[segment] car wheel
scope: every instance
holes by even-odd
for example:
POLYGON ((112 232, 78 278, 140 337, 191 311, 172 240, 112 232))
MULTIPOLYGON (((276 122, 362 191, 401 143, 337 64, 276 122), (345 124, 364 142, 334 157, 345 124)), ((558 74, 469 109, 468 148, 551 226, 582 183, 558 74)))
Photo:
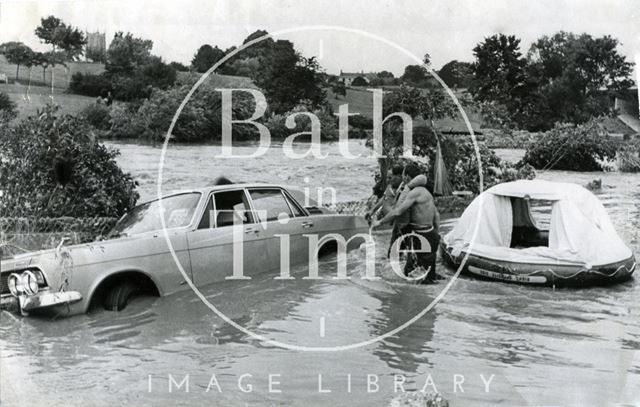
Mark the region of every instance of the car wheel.
POLYGON ((130 298, 138 291, 138 287, 134 283, 128 282, 120 283, 113 286, 108 292, 105 298, 104 305, 104 309, 112 311, 120 311, 125 308, 130 298))

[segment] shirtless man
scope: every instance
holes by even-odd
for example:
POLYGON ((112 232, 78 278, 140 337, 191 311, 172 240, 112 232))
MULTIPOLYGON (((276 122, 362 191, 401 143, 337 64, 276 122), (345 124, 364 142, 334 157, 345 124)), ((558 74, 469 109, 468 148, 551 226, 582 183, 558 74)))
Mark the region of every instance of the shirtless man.
MULTIPOLYGON (((408 256, 404 271, 406 276, 417 267, 422 267, 428 272, 423 283, 434 283, 436 278, 436 255, 440 238, 438 233, 439 227, 439 214, 433 198, 423 184, 411 188, 404 199, 397 204, 387 215, 378 221, 374 222, 374 226, 390 221, 409 211, 409 226, 410 234, 401 236, 400 238, 410 237, 409 247, 416 249, 408 256), (413 235, 419 235, 425 238, 431 246, 430 250, 422 250, 420 239, 413 235)), ((404 174, 404 180, 407 185, 412 185, 411 180, 422 174, 420 168, 414 164, 410 164, 405 167, 404 174)))

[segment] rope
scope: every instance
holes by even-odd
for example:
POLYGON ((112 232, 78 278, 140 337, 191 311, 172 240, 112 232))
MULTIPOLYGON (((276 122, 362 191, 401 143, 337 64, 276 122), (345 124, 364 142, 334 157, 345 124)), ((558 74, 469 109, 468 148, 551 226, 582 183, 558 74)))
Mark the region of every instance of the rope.
MULTIPOLYGON (((619 272, 623 269, 626 271, 633 271, 637 265, 635 261, 632 266, 627 269, 625 265, 619 266, 614 273, 610 274, 604 273, 594 269, 589 269, 583 268, 571 275, 565 276, 558 274, 552 269, 540 270, 536 270, 532 272, 528 273, 515 273, 510 267, 506 267, 513 275, 527 277, 543 273, 550 273, 555 277, 559 279, 570 279, 584 273, 588 273, 595 274, 606 277, 613 277, 619 272)), ((499 267, 498 265, 494 264, 494 266, 499 267)))

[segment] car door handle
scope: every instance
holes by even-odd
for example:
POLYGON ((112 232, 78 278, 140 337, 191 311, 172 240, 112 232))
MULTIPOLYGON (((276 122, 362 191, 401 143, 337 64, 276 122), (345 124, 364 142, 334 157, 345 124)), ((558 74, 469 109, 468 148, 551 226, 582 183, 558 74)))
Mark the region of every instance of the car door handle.
POLYGON ((309 228, 313 227, 314 223, 310 221, 304 221, 306 222, 302 222, 302 227, 305 228, 309 228))
POLYGON ((260 232, 256 229, 252 228, 246 228, 245 230, 245 234, 250 234, 252 233, 256 234, 260 232))

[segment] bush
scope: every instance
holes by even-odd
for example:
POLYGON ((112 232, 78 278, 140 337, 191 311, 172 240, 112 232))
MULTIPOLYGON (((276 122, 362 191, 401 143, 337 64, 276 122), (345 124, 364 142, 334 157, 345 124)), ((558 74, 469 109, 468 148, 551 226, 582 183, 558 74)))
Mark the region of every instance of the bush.
POLYGON ((5 92, 0 92, 0 116, 2 116, 6 119, 11 119, 17 116, 17 112, 16 105, 5 92))
POLYGON ((107 93, 112 90, 111 81, 103 74, 96 75, 94 74, 84 74, 80 72, 76 72, 72 76, 69 86, 69 91, 72 93, 88 96, 98 97, 99 96, 106 96, 107 93))
MULTIPOLYGON (((165 90, 153 89, 148 99, 143 101, 141 105, 118 103, 113 105, 110 114, 111 128, 108 135, 113 138, 141 138, 157 141, 163 141, 173 118, 191 86, 175 86, 165 90)), ((172 140, 180 142, 192 142, 221 140, 221 94, 208 84, 203 84, 193 95, 180 114, 172 133, 172 140)), ((237 120, 250 118, 256 107, 253 99, 249 94, 237 92, 233 96, 233 118, 237 120)), ((233 140, 257 140, 259 135, 254 125, 233 124, 233 140)))
POLYGON ((137 117, 137 106, 132 104, 118 102, 113 104, 110 109, 109 114, 110 128, 108 136, 112 138, 123 139, 128 139, 139 138, 145 131, 145 124, 137 117))
POLYGON ((91 129, 85 120, 68 115, 56 116, 56 108, 48 105, 44 110, 11 126, 0 127, 0 158, 2 162, 0 169, 0 183, 3 189, 3 198, 0 202, 0 217, 24 217, 33 218, 70 216, 75 217, 118 217, 134 206, 139 196, 135 189, 136 183, 130 175, 122 172, 115 160, 118 150, 111 150, 89 137, 91 129))
MULTIPOLYGON (((272 139, 283 140, 293 134, 300 132, 307 132, 311 131, 311 119, 305 115, 299 115, 295 116, 296 123, 296 127, 291 129, 285 126, 287 117, 296 113, 309 112, 315 115, 318 119, 320 123, 321 133, 321 139, 325 141, 332 141, 338 139, 338 130, 336 117, 331 114, 327 111, 323 109, 318 109, 311 111, 305 105, 300 105, 292 110, 283 114, 276 114, 271 116, 265 124, 270 131, 272 139)), ((305 140, 300 136, 294 141, 310 141, 310 137, 305 140)))
POLYGON ((529 146, 520 164, 528 164, 537 169, 549 169, 579 171, 601 171, 607 169, 602 161, 615 159, 616 153, 616 144, 597 123, 597 119, 593 119, 582 125, 564 124, 556 124, 553 129, 545 133, 533 144, 529 146))
POLYGON ((96 103, 96 104, 89 105, 81 111, 80 115, 91 125, 97 129, 104 130, 109 130, 111 125, 110 122, 110 108, 104 104, 100 104, 96 103))
POLYGON ((623 172, 640 172, 640 140, 636 140, 627 142, 617 153, 617 157, 618 169, 623 172))
POLYGON ((365 130, 369 130, 373 129, 373 121, 372 119, 362 115, 357 115, 353 116, 349 116, 349 125, 355 128, 363 129, 365 130))

